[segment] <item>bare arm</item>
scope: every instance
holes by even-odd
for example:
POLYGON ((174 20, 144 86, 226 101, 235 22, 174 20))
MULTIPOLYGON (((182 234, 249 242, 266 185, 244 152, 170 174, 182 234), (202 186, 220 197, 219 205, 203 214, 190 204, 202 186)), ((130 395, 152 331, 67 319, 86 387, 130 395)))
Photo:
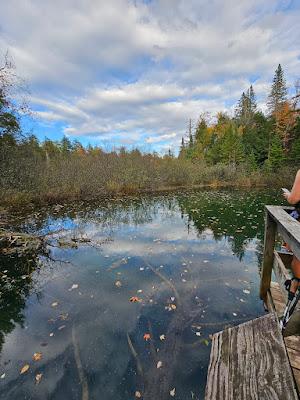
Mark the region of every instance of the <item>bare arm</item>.
POLYGON ((300 170, 298 170, 291 192, 284 195, 284 196, 290 204, 295 204, 300 201, 300 170))

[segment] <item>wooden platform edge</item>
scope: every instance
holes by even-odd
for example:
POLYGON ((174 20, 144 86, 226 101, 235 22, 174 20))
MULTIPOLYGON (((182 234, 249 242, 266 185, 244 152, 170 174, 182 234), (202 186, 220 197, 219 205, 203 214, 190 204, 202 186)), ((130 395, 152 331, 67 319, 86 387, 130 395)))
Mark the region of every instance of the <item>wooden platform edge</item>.
POLYGON ((276 313, 270 313, 263 316, 217 333, 213 335, 205 396, 205 400, 265 400, 269 399, 280 400, 299 400, 296 385, 279 325, 276 313))

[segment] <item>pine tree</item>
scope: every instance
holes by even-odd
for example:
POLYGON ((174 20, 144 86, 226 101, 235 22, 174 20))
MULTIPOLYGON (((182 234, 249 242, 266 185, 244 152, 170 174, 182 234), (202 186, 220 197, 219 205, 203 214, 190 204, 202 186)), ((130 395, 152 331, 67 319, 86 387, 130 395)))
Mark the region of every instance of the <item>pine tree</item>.
POLYGON ((195 138, 196 142, 200 142, 203 143, 206 138, 207 128, 207 124, 204 118, 200 118, 200 119, 198 122, 195 132, 195 138))
POLYGON ((235 117, 240 125, 248 126, 253 123, 253 118, 257 108, 256 99, 256 98, 252 84, 247 91, 247 93, 243 92, 235 110, 235 117))
POLYGON ((189 120, 188 131, 189 142, 189 146, 190 150, 192 148, 194 143, 192 131, 192 121, 191 119, 189 120))
POLYGON ((279 136, 276 132, 272 140, 269 153, 269 156, 266 162, 267 169, 275 171, 276 170, 281 167, 285 159, 283 147, 279 136))
POLYGON ((267 103, 270 115, 274 115, 276 119, 277 114, 285 103, 287 99, 287 88, 286 83, 281 65, 279 64, 275 72, 275 73, 272 84, 270 93, 268 97, 268 101, 267 103))
POLYGON ((252 84, 248 90, 248 94, 250 110, 253 113, 255 113, 257 109, 257 107, 256 96, 252 84))

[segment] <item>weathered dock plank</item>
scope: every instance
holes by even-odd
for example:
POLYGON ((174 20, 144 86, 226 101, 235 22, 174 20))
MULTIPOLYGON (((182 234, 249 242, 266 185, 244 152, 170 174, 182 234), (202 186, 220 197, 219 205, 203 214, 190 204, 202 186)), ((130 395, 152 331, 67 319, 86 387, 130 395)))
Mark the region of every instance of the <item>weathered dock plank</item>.
MULTIPOLYGON (((300 305, 298 305, 296 310, 294 314, 285 331, 285 333, 284 340, 288 354, 294 377, 299 394, 300 392, 300 368, 299 364, 300 352, 300 305)), ((278 317, 281 317, 283 313, 285 305, 285 297, 282 292, 281 287, 277 282, 271 282, 269 298, 268 305, 269 311, 276 312, 278 317)))
POLYGON ((218 333, 213 336, 211 355, 206 388, 205 400, 296 400, 298 397, 281 332, 277 319, 273 313, 218 333))

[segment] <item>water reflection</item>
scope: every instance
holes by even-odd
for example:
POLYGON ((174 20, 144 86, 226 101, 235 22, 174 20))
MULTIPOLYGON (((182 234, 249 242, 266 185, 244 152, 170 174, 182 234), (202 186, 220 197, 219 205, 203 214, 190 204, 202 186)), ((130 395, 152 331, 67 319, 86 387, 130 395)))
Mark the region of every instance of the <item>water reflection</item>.
POLYGON ((144 399, 170 398, 170 391, 175 390, 177 399, 203 399, 209 353, 209 334, 259 315, 264 312, 258 299, 257 248, 263 236, 263 204, 279 204, 275 194, 219 191, 207 192, 184 192, 165 196, 137 197, 126 200, 103 201, 99 204, 64 205, 49 209, 36 210, 29 216, 21 216, 17 219, 19 230, 42 233, 58 231, 65 241, 79 236, 92 239, 92 243, 101 243, 101 247, 78 243, 78 249, 66 247, 51 247, 51 258, 68 262, 52 262, 43 258, 39 260, 12 260, 2 265, 0 338, 2 346, 0 365, 0 375, 6 374, 0 381, 0 399, 7 399, 66 399, 133 399, 136 392, 140 392, 144 399), (34 352, 42 352, 42 360, 38 362, 31 361, 34 352), (28 373, 20 375, 20 368, 27 363, 31 366, 28 373), (34 376, 39 373, 43 374, 41 382, 36 385, 34 376), (139 301, 129 302, 131 297, 136 297, 139 301), (150 335, 150 340, 145 340, 145 334, 150 335))

